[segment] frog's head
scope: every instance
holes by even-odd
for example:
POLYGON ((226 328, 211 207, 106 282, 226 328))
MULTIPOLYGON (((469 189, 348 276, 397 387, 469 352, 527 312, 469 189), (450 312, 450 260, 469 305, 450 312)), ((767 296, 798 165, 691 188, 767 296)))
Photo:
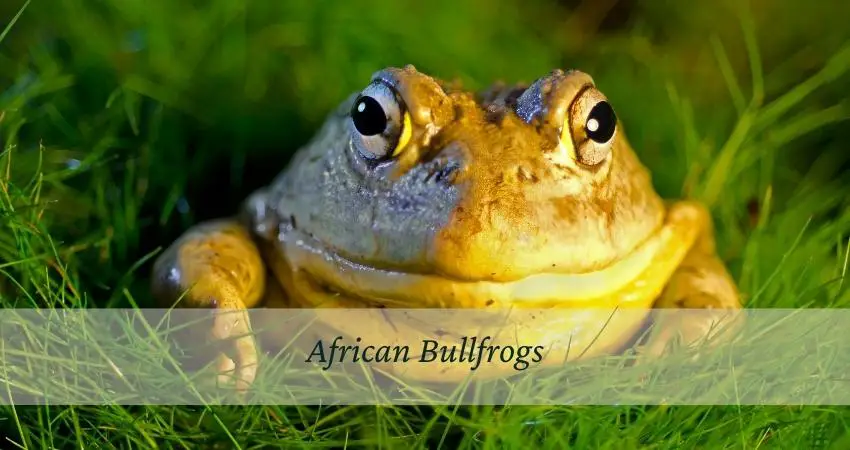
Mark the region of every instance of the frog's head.
POLYGON ((351 297, 412 305, 474 306, 528 298, 557 298, 542 285, 564 277, 605 270, 629 258, 633 250, 657 231, 664 217, 664 206, 652 187, 648 173, 632 152, 610 103, 585 72, 556 70, 528 86, 500 87, 478 95, 454 88, 406 66, 379 71, 362 91, 350 97, 329 119, 323 129, 275 184, 277 214, 285 223, 280 235, 288 265, 331 292, 345 292, 351 297))

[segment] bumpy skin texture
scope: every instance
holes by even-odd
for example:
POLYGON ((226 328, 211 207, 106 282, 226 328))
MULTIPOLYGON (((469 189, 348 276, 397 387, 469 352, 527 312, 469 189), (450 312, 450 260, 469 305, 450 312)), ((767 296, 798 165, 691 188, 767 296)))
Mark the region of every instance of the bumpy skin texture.
MULTIPOLYGON (((351 109, 358 96, 354 94, 332 113, 314 139, 297 153, 292 162, 270 186, 250 196, 239 218, 196 225, 175 243, 156 261, 153 283, 156 297, 169 307, 183 290, 189 306, 247 309, 261 304, 265 292, 267 306, 312 307, 443 307, 454 308, 543 307, 740 308, 739 294, 715 251, 710 216, 700 204, 684 201, 666 203, 654 192, 650 176, 629 145, 619 123, 610 141, 596 142, 590 139, 592 109, 605 99, 588 75, 577 71, 554 71, 529 86, 496 86, 477 95, 457 89, 408 67, 377 72, 370 85, 389 86, 405 119, 397 122, 409 134, 397 133, 387 137, 388 149, 402 142, 396 155, 377 161, 364 156, 361 136, 351 120, 351 109)), ((256 374, 256 349, 248 338, 239 338, 233 356, 222 356, 221 370, 236 369, 244 389, 256 374)), ((705 335, 709 323, 701 316, 700 323, 671 323, 646 351, 656 355, 674 334, 693 341, 705 335)), ((217 322, 216 338, 232 337, 251 328, 246 319, 217 322)), ((623 323, 599 351, 610 350, 636 332, 637 322, 623 323)), ((539 324, 524 331, 528 339, 540 338, 545 331, 539 324)))

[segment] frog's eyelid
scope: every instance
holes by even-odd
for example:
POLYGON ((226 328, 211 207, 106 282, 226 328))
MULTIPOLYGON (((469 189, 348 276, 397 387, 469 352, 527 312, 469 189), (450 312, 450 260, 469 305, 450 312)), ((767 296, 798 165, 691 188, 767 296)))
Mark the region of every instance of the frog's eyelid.
POLYGON ((577 106, 583 101, 585 100, 589 92, 594 91, 598 92, 593 84, 584 84, 578 91, 574 97, 569 107, 568 114, 568 119, 572 121, 574 111, 577 106))
MULTIPOLYGON (((604 152, 610 155, 610 149, 617 132, 616 128, 619 124, 615 123, 615 130, 611 137, 607 142, 601 143, 595 141, 586 135, 586 126, 587 116, 599 102, 608 101, 606 96, 599 91, 593 84, 586 84, 578 91, 569 107, 563 124, 564 128, 561 134, 563 140, 565 132, 568 132, 573 146, 574 156, 577 162, 581 163, 581 155, 590 153, 581 151, 591 145, 591 152, 597 153, 600 148, 608 149, 604 152), (594 105, 588 108, 583 108, 579 111, 576 110, 582 107, 585 102, 591 101, 595 100, 594 105), (578 135, 583 132, 583 136, 578 135)), ((594 166, 602 162, 606 158, 603 157, 598 161, 588 165, 594 166)))
POLYGON ((570 104, 567 105, 563 120, 559 132, 562 140, 565 134, 568 134, 573 148, 576 153, 575 157, 578 157, 577 153, 581 144, 584 144, 585 140, 578 140, 574 129, 574 123, 575 109, 584 99, 588 91, 596 88, 592 83, 586 83, 581 87, 573 97, 570 104))
POLYGON ((370 83, 371 84, 380 83, 385 85, 394 91, 398 91, 398 81, 392 74, 387 71, 381 71, 374 75, 370 83))

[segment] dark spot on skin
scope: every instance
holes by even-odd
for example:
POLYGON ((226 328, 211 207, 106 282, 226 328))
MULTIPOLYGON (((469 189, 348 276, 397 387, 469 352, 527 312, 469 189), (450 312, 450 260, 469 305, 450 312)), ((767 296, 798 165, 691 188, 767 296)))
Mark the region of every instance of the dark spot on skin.
POLYGON ((462 120, 464 113, 462 106, 456 104, 453 109, 454 115, 454 121, 458 121, 462 120))
POLYGON ((324 158, 323 161, 324 162, 323 169, 326 173, 327 172, 333 173, 335 169, 331 160, 331 158, 324 158))
POLYGON ((454 184, 455 179, 456 181, 457 170, 457 166, 450 166, 442 170, 438 173, 435 179, 438 183, 454 184))
POLYGON ((571 166, 554 161, 552 161, 551 164, 552 166, 563 173, 561 178, 570 178, 579 176, 579 172, 571 166))
POLYGON ((432 182, 444 184, 452 184, 456 177, 456 173, 460 166, 456 163, 441 161, 436 164, 427 176, 425 182, 432 182))
POLYGON ((500 125, 504 119, 508 111, 504 105, 498 104, 491 104, 486 107, 485 114, 485 120, 490 123, 496 125, 500 125))
POLYGON ((492 299, 488 299, 485 304, 487 305, 485 306, 490 306, 494 304, 496 302, 492 299))
POLYGON ((522 166, 516 167, 516 177, 518 181, 535 183, 539 181, 538 177, 533 172, 522 166))

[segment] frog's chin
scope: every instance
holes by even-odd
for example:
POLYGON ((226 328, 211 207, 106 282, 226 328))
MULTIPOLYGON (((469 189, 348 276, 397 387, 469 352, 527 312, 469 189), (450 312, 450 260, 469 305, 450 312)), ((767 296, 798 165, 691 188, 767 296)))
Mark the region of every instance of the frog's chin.
POLYGON ((685 206, 679 210, 672 209, 662 228, 626 257, 600 270, 583 274, 542 273, 509 282, 482 281, 463 281, 432 274, 409 273, 375 268, 353 262, 305 239, 284 239, 279 252, 285 256, 283 273, 279 274, 286 288, 302 307, 373 307, 378 306, 398 308, 490 308, 510 307, 539 308, 564 307, 571 308, 650 307, 695 241, 697 230, 693 211, 685 206))

